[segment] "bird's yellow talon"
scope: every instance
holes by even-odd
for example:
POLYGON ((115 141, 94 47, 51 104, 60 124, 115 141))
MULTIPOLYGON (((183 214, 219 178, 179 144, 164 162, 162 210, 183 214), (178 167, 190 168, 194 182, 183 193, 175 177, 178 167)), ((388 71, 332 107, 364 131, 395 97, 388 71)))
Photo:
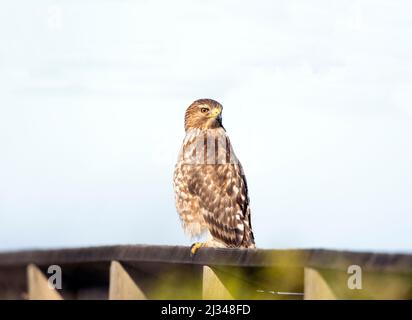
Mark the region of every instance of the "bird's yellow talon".
POLYGON ((191 247, 190 252, 191 250, 191 256, 193 257, 197 252, 200 248, 204 246, 204 244, 199 242, 194 243, 191 247))

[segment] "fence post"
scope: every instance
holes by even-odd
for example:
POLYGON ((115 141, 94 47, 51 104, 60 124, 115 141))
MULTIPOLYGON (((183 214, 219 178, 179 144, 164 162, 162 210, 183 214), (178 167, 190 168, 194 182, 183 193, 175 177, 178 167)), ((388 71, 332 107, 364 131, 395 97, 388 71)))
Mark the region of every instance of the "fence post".
POLYGON ((110 274, 109 300, 147 300, 147 297, 138 285, 132 278, 122 265, 117 261, 111 261, 110 274))
POLYGON ((335 295, 328 284, 323 277, 317 270, 310 268, 304 268, 304 300, 337 300, 335 295))
POLYGON ((41 270, 34 264, 30 264, 27 268, 28 292, 28 296, 29 300, 63 300, 63 298, 57 290, 49 287, 48 280, 41 270))
POLYGON ((203 300, 233 300, 234 298, 229 291, 225 285, 211 267, 205 266, 203 268, 203 300))

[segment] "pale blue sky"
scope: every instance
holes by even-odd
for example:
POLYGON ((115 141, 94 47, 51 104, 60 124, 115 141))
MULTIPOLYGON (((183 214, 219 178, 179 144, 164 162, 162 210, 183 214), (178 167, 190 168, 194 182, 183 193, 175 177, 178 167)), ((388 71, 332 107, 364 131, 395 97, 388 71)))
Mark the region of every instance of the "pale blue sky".
POLYGON ((0 4, 0 218, 0 249, 146 243, 155 244, 192 244, 183 233, 174 205, 172 174, 184 133, 183 118, 186 107, 197 98, 213 98, 224 104, 224 123, 248 177, 252 207, 252 220, 258 246, 267 248, 316 247, 342 249, 412 251, 412 53, 411 1, 380 1, 374 0, 324 1, 138 1, 96 0, 74 1, 18 0, 0 4))

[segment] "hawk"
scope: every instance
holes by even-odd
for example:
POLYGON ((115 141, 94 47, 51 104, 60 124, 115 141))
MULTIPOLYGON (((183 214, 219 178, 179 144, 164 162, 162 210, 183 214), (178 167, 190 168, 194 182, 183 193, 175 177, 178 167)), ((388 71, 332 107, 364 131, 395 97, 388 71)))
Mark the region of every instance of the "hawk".
POLYGON ((195 243, 190 251, 194 254, 201 247, 251 248, 255 248, 254 236, 252 231, 250 203, 248 193, 248 188, 243 168, 236 157, 225 129, 222 124, 222 105, 216 101, 209 99, 201 99, 192 103, 187 109, 185 115, 185 128, 186 134, 174 173, 174 186, 176 206, 185 231, 193 237, 208 233, 208 240, 204 243, 195 243))

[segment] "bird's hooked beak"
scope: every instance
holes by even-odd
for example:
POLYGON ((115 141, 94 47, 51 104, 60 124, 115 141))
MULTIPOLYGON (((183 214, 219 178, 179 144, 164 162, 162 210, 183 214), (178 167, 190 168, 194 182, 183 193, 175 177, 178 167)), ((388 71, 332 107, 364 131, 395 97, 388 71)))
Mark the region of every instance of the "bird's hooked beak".
POLYGON ((215 118, 219 120, 223 119, 222 118, 222 108, 220 107, 216 107, 218 108, 213 109, 211 113, 210 114, 210 118, 215 118))

